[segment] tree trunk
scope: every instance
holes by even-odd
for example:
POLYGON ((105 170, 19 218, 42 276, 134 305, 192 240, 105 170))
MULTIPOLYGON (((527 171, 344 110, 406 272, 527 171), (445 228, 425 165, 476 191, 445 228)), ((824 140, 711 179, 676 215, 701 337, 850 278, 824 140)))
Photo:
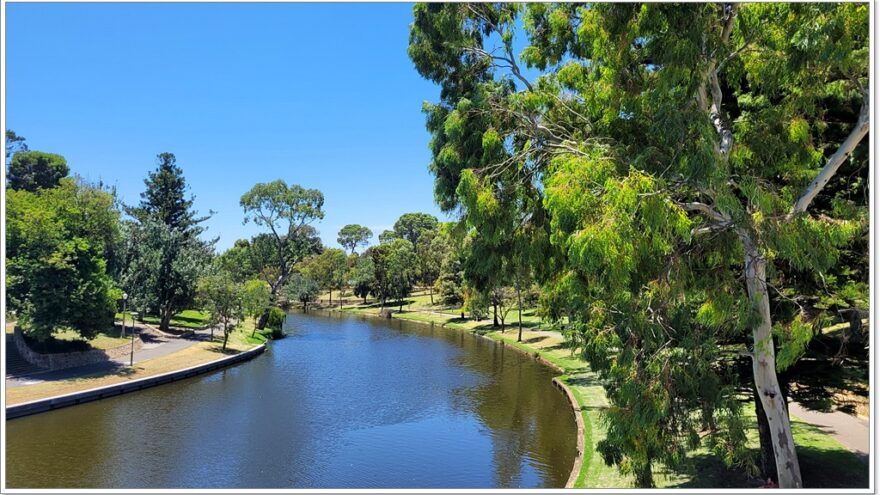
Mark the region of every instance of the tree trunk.
POLYGON ((759 454, 758 465, 762 480, 771 480, 778 484, 778 478, 773 450, 773 444, 769 424, 762 405, 756 388, 753 387, 753 395, 755 403, 755 409, 757 420, 759 439, 759 454))
POLYGON ((256 329, 263 330, 266 326, 269 317, 270 309, 267 307, 260 316, 255 326, 256 329))
POLYGON ((170 309, 166 307, 160 310, 161 315, 160 316, 160 330, 165 331, 169 331, 170 321, 172 317, 172 313, 170 309))
POLYGON ((363 297, 363 304, 367 304, 367 297, 365 294, 363 297))
POLYGON ((518 336, 517 341, 520 342, 522 341, 522 305, 521 290, 518 283, 517 287, 518 309, 518 336))
POLYGON ((303 301, 303 311, 306 312, 307 312, 307 302, 305 301, 303 301))
POLYGON ((228 338, 229 336, 228 325, 224 323, 224 338, 223 342, 222 349, 225 353, 227 346, 228 338))
POLYGON ((802 488, 802 480, 786 404, 776 373, 775 353, 771 330, 772 323, 766 281, 766 260, 762 258, 750 237, 742 235, 745 254, 745 274, 748 293, 751 304, 761 319, 753 331, 753 354, 752 358, 754 378, 758 396, 766 416, 772 443, 777 474, 780 488, 802 488))
POLYGON ((329 304, 332 308, 332 288, 330 288, 329 291, 329 304))
POLYGON ((430 303, 433 307, 434 304, 433 297, 433 285, 429 287, 430 303))
POLYGON ((499 322, 497 308, 497 303, 493 303, 493 324, 494 328, 499 326, 499 322))

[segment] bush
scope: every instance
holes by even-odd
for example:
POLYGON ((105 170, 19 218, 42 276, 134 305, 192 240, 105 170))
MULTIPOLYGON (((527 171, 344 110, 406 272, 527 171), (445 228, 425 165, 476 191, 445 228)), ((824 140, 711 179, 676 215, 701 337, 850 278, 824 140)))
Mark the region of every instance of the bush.
POLYGON ((270 308, 270 310, 267 322, 267 327, 272 330, 272 338, 275 339, 283 337, 284 335, 282 328, 284 321, 286 317, 286 313, 281 309, 277 307, 270 308))

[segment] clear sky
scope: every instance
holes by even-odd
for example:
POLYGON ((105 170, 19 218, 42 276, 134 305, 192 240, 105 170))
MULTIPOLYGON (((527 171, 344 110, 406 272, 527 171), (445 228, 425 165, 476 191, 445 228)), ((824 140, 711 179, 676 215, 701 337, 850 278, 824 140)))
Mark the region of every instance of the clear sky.
POLYGON ((235 240, 258 232, 253 225, 243 226, 239 197, 254 184, 278 179, 323 191, 325 198, 325 219, 316 225, 326 246, 336 246, 336 233, 344 224, 357 223, 370 227, 377 236, 404 212, 425 211, 444 219, 433 201, 432 178, 427 169, 430 156, 421 103, 438 99, 439 88, 418 76, 406 53, 412 4, 101 4, 6 3, 6 126, 27 138, 29 148, 65 155, 73 173, 115 186, 123 202, 136 203, 157 154, 168 150, 176 155, 201 213, 217 211, 209 223, 209 233, 220 236, 218 250, 227 249, 235 240))

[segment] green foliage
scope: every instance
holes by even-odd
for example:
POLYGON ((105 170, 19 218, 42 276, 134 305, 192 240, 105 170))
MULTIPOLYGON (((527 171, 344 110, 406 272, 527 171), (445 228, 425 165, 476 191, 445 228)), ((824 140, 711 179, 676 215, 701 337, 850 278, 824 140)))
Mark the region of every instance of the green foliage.
POLYGON ((13 155, 18 152, 23 151, 28 151, 28 147, 25 142, 26 138, 17 134, 16 132, 10 129, 6 129, 5 134, 5 153, 7 166, 9 163, 13 155))
POLYGON ((66 161, 63 156, 46 152, 21 150, 13 155, 8 167, 6 179, 7 188, 34 192, 40 189, 46 189, 58 186, 60 180, 68 175, 69 169, 66 161))
MULTIPOLYGON (((271 305, 271 292, 269 286, 265 281, 257 279, 251 279, 244 283, 242 290, 242 307, 244 314, 253 318, 256 324, 256 319, 271 305)), ((236 278, 232 277, 233 281, 236 278)))
POLYGON ((402 215, 395 223, 393 229, 397 238, 406 239, 414 246, 418 245, 420 238, 426 234, 433 233, 438 229, 439 223, 436 217, 423 213, 407 213, 402 215))
POLYGON ((242 303, 243 299, 243 288, 234 282, 229 274, 221 271, 209 274, 201 278, 198 282, 197 290, 201 306, 207 310, 211 316, 210 322, 212 326, 218 326, 222 329, 224 337, 222 349, 226 350, 229 335, 234 329, 237 323, 245 314, 242 303))
POLYGON ((578 4, 419 4, 413 8, 409 53, 418 72, 441 86, 440 102, 425 104, 437 201, 444 210, 461 212, 464 278, 471 284, 465 304, 480 307, 480 297, 515 280, 523 287, 531 275, 542 283, 542 313, 556 322, 568 317, 567 333, 605 382, 611 406, 605 414, 609 436, 600 446, 604 458, 635 477, 639 486, 652 486, 654 464, 684 470, 703 430, 727 464, 749 467, 735 394, 750 381, 731 372, 721 347, 741 346, 760 322, 742 282, 745 240, 756 245, 768 268, 772 314, 777 323, 781 367, 793 365, 810 341, 799 315, 802 305, 808 312, 863 301, 865 281, 841 266, 864 263, 867 145, 859 145, 840 169, 858 180, 835 179, 812 202, 816 214, 789 214, 795 201, 854 127, 867 83, 867 8, 861 4, 743 4, 735 8, 718 4, 600 4, 578 4), (512 53, 513 37, 526 34, 519 58, 512 53), (519 61, 542 73, 528 82, 519 61))
POLYGON ((211 258, 215 240, 207 242, 199 238, 206 230, 201 224, 209 217, 198 217, 198 213, 193 209, 193 197, 186 198, 188 188, 182 170, 176 163, 176 157, 171 152, 157 155, 157 167, 144 181, 146 187, 138 207, 127 209, 135 221, 125 225, 125 243, 122 250, 124 261, 119 278, 120 284, 131 296, 132 307, 144 313, 158 313, 160 317, 160 329, 167 330, 174 315, 192 305, 195 301, 197 281, 204 275, 211 258))
POLYGON ((349 224, 340 229, 337 239, 338 243, 353 254, 358 246, 366 246, 369 242, 373 235, 372 231, 368 228, 357 224, 349 224))
POLYGON ((130 295, 130 305, 143 314, 160 314, 160 328, 167 329, 173 315, 192 306, 196 296, 196 285, 208 267, 211 256, 211 245, 185 232, 163 223, 157 219, 148 218, 141 223, 130 223, 126 225, 123 253, 126 267, 120 284, 130 295))
POLYGON ((339 290, 345 287, 347 282, 346 276, 348 269, 348 260, 343 250, 331 248, 327 248, 320 253, 305 259, 298 265, 303 273, 309 278, 317 282, 320 288, 331 291, 335 290, 339 290))
POLYGON ((88 339, 112 325, 115 303, 113 285, 107 269, 107 261, 119 236, 119 216, 112 193, 68 177, 53 189, 39 189, 35 192, 24 190, 7 190, 6 209, 6 286, 7 308, 16 310, 27 332, 41 340, 47 338, 62 325, 71 328, 88 339))
POLYGON ((349 283, 352 288, 355 295, 364 299, 365 303, 367 297, 376 285, 375 272, 375 267, 372 258, 366 253, 357 258, 349 274, 349 283))
POLYGON ((130 209, 130 214, 142 223, 150 219, 158 221, 174 229, 186 232, 190 235, 198 235, 204 230, 196 226, 208 218, 197 218, 197 213, 192 209, 194 197, 187 198, 188 187, 184 178, 182 169, 177 165, 175 154, 165 152, 157 155, 157 169, 150 172, 144 182, 146 189, 141 194, 141 201, 139 207, 130 209))
POLYGON ((277 307, 272 307, 268 314, 267 325, 272 331, 272 337, 276 339, 283 337, 283 324, 287 315, 285 311, 277 307))
POLYGON ((322 208, 324 200, 323 194, 315 189, 307 189, 295 184, 288 185, 281 179, 266 183, 258 183, 241 196, 240 203, 245 214, 244 223, 253 222, 257 225, 268 228, 270 233, 253 239, 254 251, 253 263, 258 269, 259 275, 269 283, 274 298, 290 276, 292 266, 309 254, 320 252, 320 245, 314 228, 309 225, 313 221, 322 219, 324 214, 322 208))
POLYGON ((395 239, 390 242, 369 248, 365 254, 372 260, 374 271, 373 279, 374 284, 370 291, 374 296, 380 300, 383 306, 388 299, 401 301, 405 297, 409 295, 418 276, 416 255, 412 244, 406 239, 395 239))
POLYGON ((303 304, 303 309, 307 308, 308 303, 315 301, 320 292, 320 285, 313 279, 305 275, 298 273, 294 273, 290 278, 288 283, 284 287, 286 297, 291 301, 298 301, 303 304))

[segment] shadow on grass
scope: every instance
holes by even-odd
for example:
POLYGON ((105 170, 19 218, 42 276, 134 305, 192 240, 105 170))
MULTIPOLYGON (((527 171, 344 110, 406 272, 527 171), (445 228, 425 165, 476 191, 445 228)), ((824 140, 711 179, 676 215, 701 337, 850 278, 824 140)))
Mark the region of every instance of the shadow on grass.
POLYGON ((869 469, 867 456, 857 454, 841 449, 825 449, 809 446, 798 446, 797 450, 804 486, 810 488, 869 488, 869 469))

